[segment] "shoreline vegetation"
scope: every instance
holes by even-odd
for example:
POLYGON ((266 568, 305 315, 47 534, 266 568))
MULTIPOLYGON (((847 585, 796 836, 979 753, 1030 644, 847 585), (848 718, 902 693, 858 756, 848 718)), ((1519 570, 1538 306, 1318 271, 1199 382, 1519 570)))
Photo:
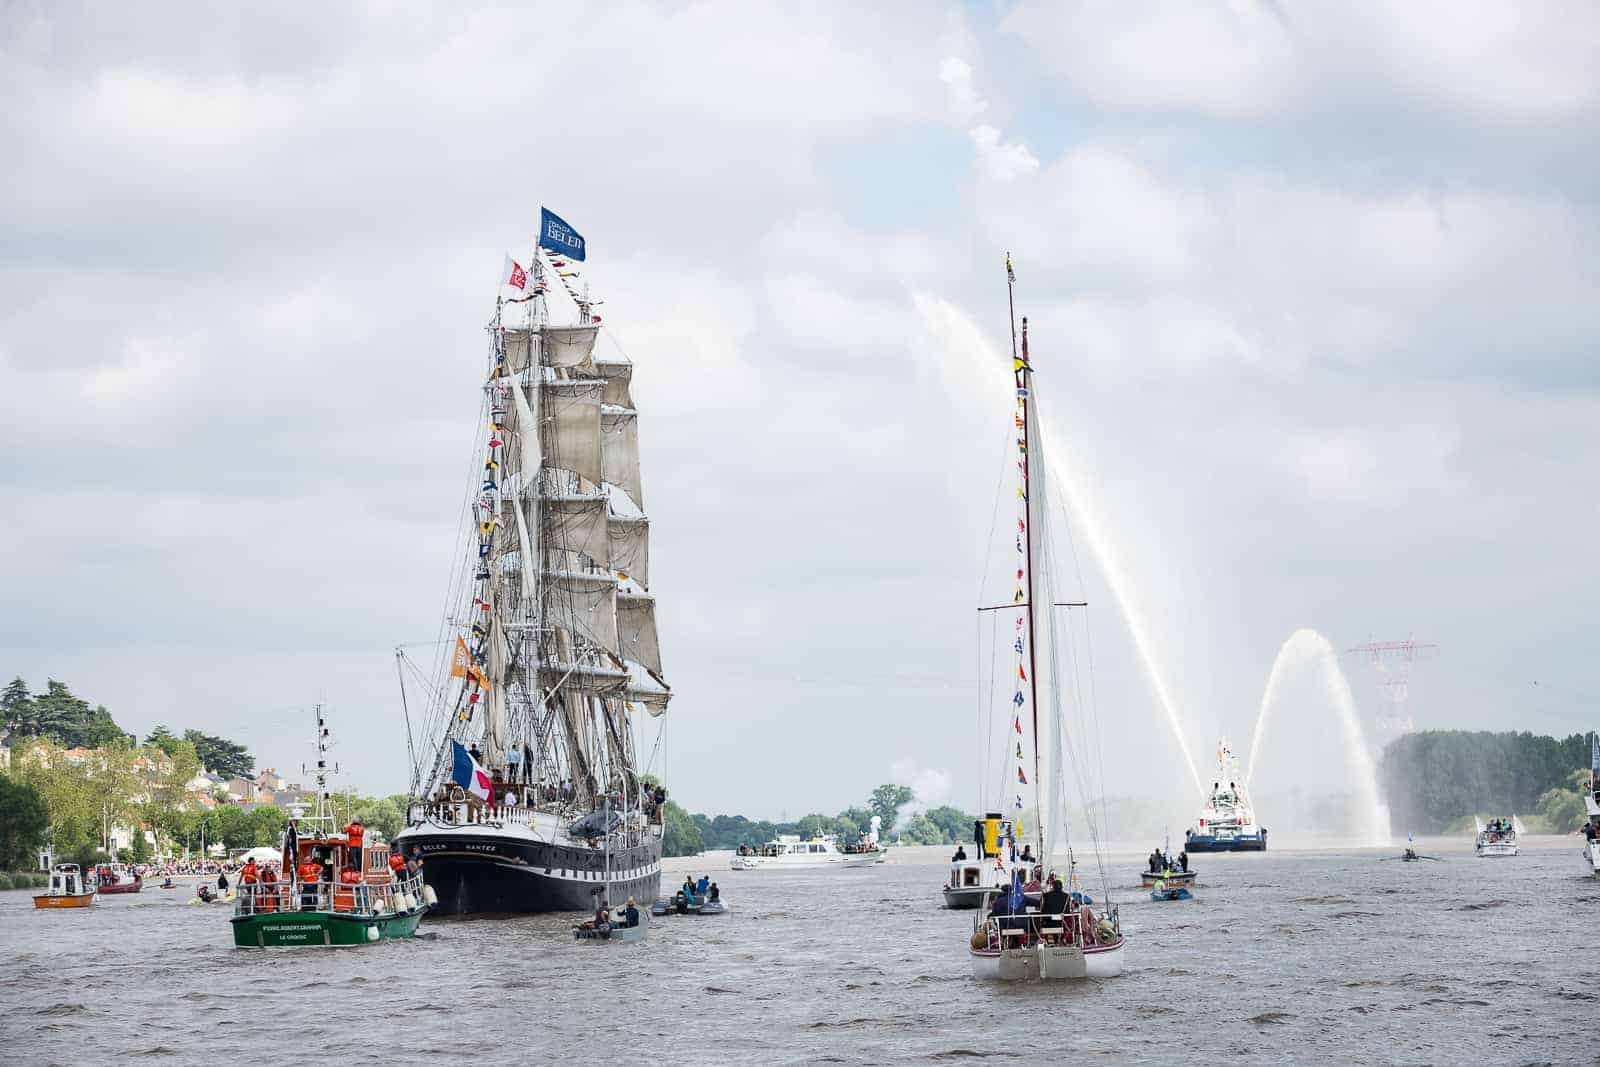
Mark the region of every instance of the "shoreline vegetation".
MULTIPOLYGON (((257 777, 254 758, 245 746, 192 728, 177 735, 159 724, 143 740, 118 726, 106 708, 76 697, 65 683, 50 679, 44 693, 30 693, 26 681, 17 676, 0 691, 0 875, 8 881, 32 871, 47 844, 58 862, 75 862, 85 867, 104 862, 147 863, 159 857, 196 852, 202 841, 231 851, 278 845, 289 817, 287 806, 310 795, 284 782, 269 769, 257 777)), ((335 794, 336 807, 391 840, 404 826, 407 796, 369 797, 348 791, 335 794)))
POLYGON ((710 850, 736 849, 741 845, 758 847, 783 835, 795 835, 803 839, 832 833, 844 844, 852 844, 869 833, 873 816, 880 818, 879 832, 881 841, 923 845, 953 845, 970 839, 975 817, 947 804, 917 811, 918 799, 910 787, 887 782, 875 788, 863 806, 851 806, 833 816, 813 812, 793 821, 752 820, 742 815, 689 813, 669 798, 665 812, 664 855, 668 857, 692 856, 710 850))
POLYGON ((1474 831, 1474 816, 1518 814, 1529 834, 1568 834, 1580 829, 1586 817, 1582 791, 1589 779, 1590 734, 1574 734, 1562 739, 1525 732, 1428 730, 1399 737, 1384 748, 1378 768, 1380 792, 1389 808, 1394 831, 1436 835, 1474 831))

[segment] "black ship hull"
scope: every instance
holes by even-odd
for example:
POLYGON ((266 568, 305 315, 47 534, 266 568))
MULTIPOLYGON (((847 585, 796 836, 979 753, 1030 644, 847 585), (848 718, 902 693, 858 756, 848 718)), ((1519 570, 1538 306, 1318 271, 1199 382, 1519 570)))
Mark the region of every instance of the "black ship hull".
MULTIPOLYGON (((422 859, 424 881, 438 897, 429 914, 462 916, 593 910, 596 894, 605 891, 607 862, 604 849, 540 842, 523 837, 475 831, 418 827, 403 832, 394 843, 403 855, 422 859)), ((632 896, 641 906, 654 902, 659 897, 661 843, 649 834, 641 845, 611 849, 609 864, 610 900, 618 906, 632 896)))

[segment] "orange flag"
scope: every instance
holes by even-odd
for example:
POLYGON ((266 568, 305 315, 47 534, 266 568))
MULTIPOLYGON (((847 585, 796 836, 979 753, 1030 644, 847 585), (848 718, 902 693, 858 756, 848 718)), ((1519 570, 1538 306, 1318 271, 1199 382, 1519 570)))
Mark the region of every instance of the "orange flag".
POLYGON ((481 670, 473 663, 468 649, 463 639, 458 635, 456 643, 450 672, 450 676, 474 680, 478 685, 485 689, 490 687, 487 679, 481 670))

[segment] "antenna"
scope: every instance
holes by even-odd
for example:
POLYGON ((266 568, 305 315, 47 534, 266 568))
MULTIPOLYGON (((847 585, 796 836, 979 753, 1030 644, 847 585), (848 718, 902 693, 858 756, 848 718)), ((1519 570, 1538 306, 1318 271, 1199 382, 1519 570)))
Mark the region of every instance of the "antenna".
POLYGON ((337 826, 327 782, 329 775, 340 773, 337 762, 330 768, 328 763, 329 731, 322 704, 315 705, 317 759, 314 771, 302 764, 302 773, 313 773, 317 784, 318 798, 314 821, 319 823, 325 821, 330 827, 337 826))
POLYGON ((1409 637, 1403 640, 1373 641, 1347 649, 1346 654, 1369 658, 1377 674, 1380 691, 1377 725, 1380 732, 1391 736, 1399 736, 1415 731, 1414 721, 1404 712, 1409 693, 1409 673, 1412 664, 1420 659, 1431 658, 1440 647, 1436 644, 1419 642, 1409 637))

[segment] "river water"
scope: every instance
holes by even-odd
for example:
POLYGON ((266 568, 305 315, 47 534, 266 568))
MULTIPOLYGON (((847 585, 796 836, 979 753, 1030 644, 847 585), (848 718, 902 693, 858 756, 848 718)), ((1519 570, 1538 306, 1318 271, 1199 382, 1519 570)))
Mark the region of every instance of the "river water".
POLYGON ((1111 1063, 1480 1063, 1595 1062, 1600 1050, 1594 929, 1600 917, 1600 882, 1583 877, 1575 839, 1531 839, 1516 859, 1476 860, 1462 839, 1421 844, 1441 862, 1380 862, 1381 851, 1289 851, 1194 858, 1201 877, 1194 902, 1155 904, 1134 887, 1141 858, 1122 854, 1109 863, 1129 940, 1126 975, 1116 980, 1001 987, 970 978, 966 947, 971 915, 938 907, 947 849, 905 849, 877 868, 834 872, 728 872, 725 855, 667 862, 675 873, 704 868, 722 887, 729 915, 656 919, 643 945, 574 943, 568 916, 424 922, 418 939, 343 950, 234 950, 224 906, 187 906, 188 889, 100 899, 89 911, 34 911, 27 892, 0 893, 0 1063, 67 1064, 86 1060, 215 1063, 258 1056, 280 1063, 506 1061, 874 1063, 1085 1057, 1111 1063))

